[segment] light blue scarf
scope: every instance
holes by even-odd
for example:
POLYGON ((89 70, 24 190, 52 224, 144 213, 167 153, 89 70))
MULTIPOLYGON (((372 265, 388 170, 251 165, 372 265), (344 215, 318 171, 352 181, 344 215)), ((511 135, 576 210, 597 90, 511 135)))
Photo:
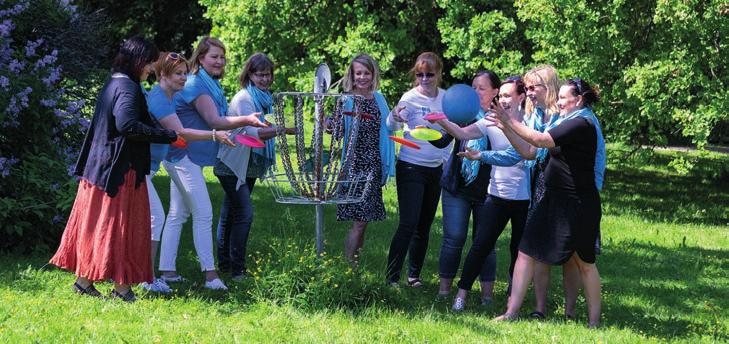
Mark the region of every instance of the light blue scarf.
MULTIPOLYGON (((384 97, 379 92, 375 92, 374 96, 380 112, 380 119, 379 148, 382 167, 382 176, 381 185, 385 185, 387 181, 388 177, 395 177, 395 146, 393 141, 388 138, 394 133, 387 129, 386 120, 390 110, 384 97)), ((348 133, 352 124, 353 116, 344 116, 344 127, 345 133, 348 133)), ((353 97, 347 97, 344 106, 344 111, 351 111, 353 107, 353 97)), ((344 135, 345 141, 343 147, 347 147, 347 140, 349 135, 344 135)), ((344 159, 346 152, 342 151, 342 159, 344 159)))
MULTIPOLYGON (((252 98, 255 106, 256 112, 261 112, 259 119, 263 122, 265 119, 265 114, 274 112, 272 110, 273 100, 270 91, 266 91, 262 90, 251 83, 250 82, 246 89, 252 98)), ((265 148, 253 148, 252 150, 254 153, 266 158, 266 167, 272 165, 275 160, 275 138, 272 138, 265 141, 265 148)))
POLYGON ((200 68, 196 77, 200 80, 203 86, 209 91, 218 110, 219 116, 224 116, 227 114, 228 104, 224 93, 221 85, 219 81, 212 78, 203 68, 200 68))
MULTIPOLYGON (((595 127, 597 136, 597 145, 594 170, 595 176, 595 183, 598 190, 602 189, 604 181, 604 174, 606 166, 606 150, 604 138, 599 121, 590 107, 584 107, 574 111, 566 116, 562 117, 553 115, 552 117, 557 117, 555 121, 550 120, 550 124, 546 126, 545 132, 557 126, 563 122, 578 117, 582 117, 591 121, 595 127)), ((541 158, 539 150, 544 150, 542 160, 545 155, 546 157, 547 149, 545 148, 540 148, 537 153, 537 159, 541 158)))
MULTIPOLYGON (((467 185, 474 181, 478 174, 481 163, 480 159, 472 161, 468 159, 462 158, 461 174, 463 177, 467 185)), ((487 135, 482 138, 473 140, 468 140, 465 145, 468 148, 475 150, 482 151, 486 150, 487 146, 487 135)), ((482 108, 476 117, 476 121, 477 121, 483 118, 487 115, 482 108)))

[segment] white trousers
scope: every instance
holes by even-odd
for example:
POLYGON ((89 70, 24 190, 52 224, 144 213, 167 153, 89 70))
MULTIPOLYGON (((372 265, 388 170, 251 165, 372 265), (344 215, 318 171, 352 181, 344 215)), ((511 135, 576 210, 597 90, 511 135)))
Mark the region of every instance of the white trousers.
POLYGON ((160 260, 159 271, 176 271, 176 259, 182 227, 187 221, 188 217, 192 214, 193 243, 199 259, 202 271, 211 271, 215 270, 213 251, 212 224, 212 207, 202 169, 186 157, 179 161, 174 163, 166 161, 161 162, 171 178, 170 201, 170 206, 161 241, 160 260))
POLYGON ((152 181, 152 175, 147 175, 147 186, 150 205, 151 221, 151 240, 159 242, 161 238, 161 236, 165 222, 165 218, 164 209, 162 205, 161 201, 157 193, 154 185, 152 181))

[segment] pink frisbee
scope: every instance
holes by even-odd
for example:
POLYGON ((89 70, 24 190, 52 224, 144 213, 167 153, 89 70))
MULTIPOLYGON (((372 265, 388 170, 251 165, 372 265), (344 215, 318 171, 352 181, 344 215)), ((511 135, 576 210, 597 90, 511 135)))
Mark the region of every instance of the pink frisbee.
POLYGON ((444 113, 438 112, 433 112, 424 116, 423 119, 427 120, 428 121, 435 121, 443 119, 447 119, 446 115, 444 113))
POLYGON ((243 134, 240 134, 235 137, 236 141, 243 145, 253 148, 261 148, 265 147, 265 144, 259 139, 255 137, 243 134))

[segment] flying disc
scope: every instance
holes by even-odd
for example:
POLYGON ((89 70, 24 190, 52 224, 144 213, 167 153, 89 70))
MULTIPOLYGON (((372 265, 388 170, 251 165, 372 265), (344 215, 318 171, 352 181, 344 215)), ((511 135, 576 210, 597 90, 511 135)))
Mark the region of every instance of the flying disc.
POLYGON ((186 141, 183 137, 178 135, 176 141, 172 142, 171 145, 177 148, 184 149, 185 149, 189 146, 188 145, 186 141))
POLYGON ((410 135, 415 138, 421 140, 428 141, 437 140, 442 138, 442 134, 438 131, 430 128, 419 127, 410 130, 410 135))
POLYGON ((236 136, 236 141, 243 145, 245 145, 252 148, 261 148, 265 147, 265 144, 259 139, 255 137, 247 135, 241 134, 240 134, 236 136))
POLYGON ((389 138, 393 141, 405 146, 416 149, 420 149, 419 145, 409 140, 400 137, 394 136, 389 136, 389 138))
POLYGON ((373 117, 372 115, 367 113, 361 112, 356 113, 351 111, 343 111, 342 114, 349 116, 355 116, 359 115, 361 119, 369 120, 374 119, 374 115, 373 117))
POLYGON ((447 119, 447 115, 446 117, 445 113, 439 112, 433 112, 424 116, 423 119, 427 120, 428 121, 435 121, 443 119, 447 119))

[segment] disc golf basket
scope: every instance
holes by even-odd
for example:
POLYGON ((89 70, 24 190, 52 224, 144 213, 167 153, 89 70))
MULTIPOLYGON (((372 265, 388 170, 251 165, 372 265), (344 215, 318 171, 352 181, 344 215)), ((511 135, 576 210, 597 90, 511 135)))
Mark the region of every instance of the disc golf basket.
POLYGON ((310 204, 315 206, 316 214, 316 250, 318 258, 323 250, 323 204, 343 204, 360 202, 372 183, 373 173, 360 173, 353 170, 354 149, 360 122, 360 115, 357 110, 358 96, 326 93, 331 81, 329 70, 324 63, 317 68, 315 79, 314 92, 282 92, 274 94, 273 116, 269 116, 269 121, 276 127, 297 128, 296 135, 280 135, 276 137, 277 161, 268 172, 264 180, 272 191, 276 202, 287 204, 310 204), (351 111, 343 111, 346 103, 352 104, 351 111))

